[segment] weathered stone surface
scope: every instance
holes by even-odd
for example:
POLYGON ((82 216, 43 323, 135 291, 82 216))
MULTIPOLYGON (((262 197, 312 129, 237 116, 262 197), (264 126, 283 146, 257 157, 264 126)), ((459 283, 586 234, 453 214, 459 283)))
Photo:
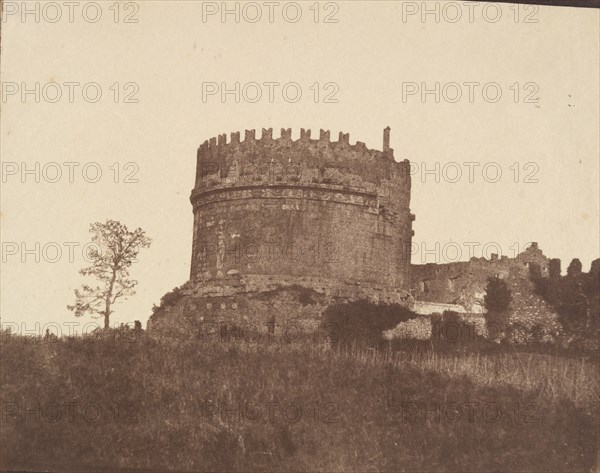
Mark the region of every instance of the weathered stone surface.
POLYGON ((328 132, 321 130, 319 140, 309 139, 306 132, 301 140, 292 141, 288 129, 279 139, 273 139, 271 130, 263 130, 263 136, 257 140, 252 132, 247 133, 245 141, 215 144, 207 140, 198 151, 196 184, 191 196, 194 212, 194 232, 191 280, 204 282, 222 278, 232 270, 244 275, 312 276, 373 285, 389 289, 404 288, 408 283, 410 262, 405 249, 410 247, 413 217, 410 213, 410 175, 408 162, 395 162, 392 150, 381 152, 350 144, 348 135, 340 134, 340 141, 331 143, 328 132))
POLYGON ((549 276, 549 260, 534 243, 514 258, 505 257, 498 259, 473 258, 471 261, 442 264, 412 265, 412 293, 417 301, 426 301, 437 304, 455 304, 463 306, 466 312, 472 314, 481 314, 485 312, 484 301, 485 289, 488 277, 497 275, 506 280, 512 294, 510 322, 518 322, 527 327, 537 325, 544 326, 553 333, 560 330, 557 313, 534 291, 534 285, 530 277, 530 266, 533 262, 540 267, 542 276, 549 276))
POLYGON ((399 323, 396 327, 383 332, 383 338, 388 340, 399 339, 405 339, 428 340, 432 337, 432 322, 430 317, 418 317, 407 321, 399 323))
MULTIPOLYGON (((246 130, 242 142, 239 132, 232 133, 230 142, 224 134, 206 141, 198 148, 195 186, 190 197, 194 215, 191 273, 178 301, 156 310, 149 322, 149 328, 191 334, 210 326, 231 325, 281 332, 292 325, 304 331, 315 330, 323 312, 330 303, 363 299, 378 303, 400 303, 425 314, 454 310, 477 321, 478 332, 481 328, 486 279, 496 274, 506 279, 512 291, 512 318, 527 326, 543 324, 553 331, 558 325, 556 313, 534 292, 529 272, 530 263, 538 265, 543 276, 560 274, 560 261, 547 259, 535 244, 513 259, 496 257, 446 264, 410 265, 413 216, 410 211, 410 162, 396 162, 389 144, 389 127, 384 130, 382 151, 370 150, 361 142, 352 145, 348 134, 340 133, 338 142, 330 142, 330 131, 320 130, 319 139, 311 139, 311 131, 302 129, 298 140, 293 141, 291 129, 281 129, 281 138, 273 138, 273 129, 263 129, 261 138, 257 139, 255 130, 246 130)), ((427 324, 421 321, 403 326, 400 331, 425 333, 427 324)), ((598 259, 592 265, 592 271, 599 272, 600 264, 598 259)))
POLYGON ((212 330, 212 334, 224 327, 228 330, 256 331, 266 333, 271 329, 271 334, 280 335, 314 332, 318 328, 323 311, 331 304, 365 299, 375 303, 394 303, 409 305, 410 299, 407 293, 401 290, 383 290, 378 287, 347 284, 322 278, 301 278, 253 275, 247 275, 232 279, 214 280, 204 284, 189 282, 184 285, 176 302, 160 308, 151 316, 148 326, 149 330, 179 337, 196 337, 200 333, 212 330))
POLYGON ((274 138, 272 129, 263 129, 261 138, 257 140, 255 130, 246 130, 244 141, 240 141, 240 133, 232 133, 229 144, 224 135, 206 141, 198 150, 195 186, 190 197, 194 214, 193 246, 190 279, 177 303, 158 309, 150 319, 149 328, 165 331, 196 333, 199 326, 231 324, 263 330, 275 321, 275 333, 293 325, 307 331, 314 330, 318 325, 323 311, 330 303, 363 299, 379 303, 411 303, 409 294, 410 256, 406 249, 411 247, 413 216, 410 212, 410 167, 408 161, 396 162, 389 149, 389 127, 384 133, 384 151, 369 150, 362 142, 351 146, 349 134, 340 133, 338 142, 330 142, 330 131, 320 130, 319 139, 311 139, 310 130, 301 130, 301 138, 293 142, 290 129, 282 129, 281 138, 274 138))

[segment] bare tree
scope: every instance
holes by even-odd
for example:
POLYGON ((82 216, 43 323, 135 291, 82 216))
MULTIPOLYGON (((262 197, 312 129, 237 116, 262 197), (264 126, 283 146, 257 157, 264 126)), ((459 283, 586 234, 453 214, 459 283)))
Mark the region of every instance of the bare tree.
POLYGON ((104 328, 108 330, 110 317, 113 312, 112 307, 118 299, 124 299, 136 293, 134 289, 138 282, 129 278, 129 269, 136 258, 141 248, 146 248, 150 246, 151 241, 140 227, 132 231, 118 221, 108 220, 104 223, 97 222, 90 225, 91 240, 96 244, 96 248, 90 251, 89 256, 92 260, 91 266, 82 269, 78 272, 84 276, 93 276, 100 282, 95 288, 85 284, 79 289, 75 290, 76 304, 66 306, 78 317, 88 314, 104 318, 104 328))

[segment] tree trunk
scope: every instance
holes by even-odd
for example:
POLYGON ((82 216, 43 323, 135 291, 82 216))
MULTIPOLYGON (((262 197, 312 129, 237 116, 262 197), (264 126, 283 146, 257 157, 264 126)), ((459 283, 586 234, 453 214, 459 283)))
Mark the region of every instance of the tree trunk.
POLYGON ((106 299, 104 315, 104 330, 108 330, 109 328, 110 305, 111 305, 110 299, 111 299, 115 281, 116 279, 116 271, 113 267, 113 271, 111 280, 107 294, 106 299))

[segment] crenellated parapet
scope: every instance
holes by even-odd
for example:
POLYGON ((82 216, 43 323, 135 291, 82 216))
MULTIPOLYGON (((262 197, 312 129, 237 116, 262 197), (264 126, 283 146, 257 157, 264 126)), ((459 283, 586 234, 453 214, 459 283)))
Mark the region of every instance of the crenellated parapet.
MULTIPOLYGON (((277 144, 286 144, 295 143, 297 148, 306 148, 310 145, 317 145, 320 150, 327 148, 338 151, 349 151, 349 158, 354 154, 360 154, 367 159, 384 158, 393 161, 393 151, 389 146, 389 126, 384 131, 384 138, 383 151, 367 149, 365 143, 358 141, 352 146, 349 134, 340 132, 337 141, 331 141, 331 131, 321 129, 318 138, 311 138, 312 130, 300 129, 300 137, 296 140, 292 140, 292 129, 280 129, 280 138, 274 138, 272 128, 262 130, 260 139, 256 137, 256 130, 245 130, 244 137, 242 141, 240 132, 232 132, 227 141, 227 134, 221 134, 205 141, 198 149, 198 154, 208 158, 228 153, 229 148, 259 149, 263 148, 267 150, 273 147, 278 148, 277 144)), ((318 153, 321 158, 326 157, 329 153, 318 153)))
POLYGON ((256 137, 256 130, 246 130, 242 141, 239 132, 231 133, 229 139, 223 134, 205 141, 198 149, 196 179, 193 196, 207 191, 235 186, 256 186, 279 185, 326 187, 373 194, 381 199, 408 206, 410 195, 410 166, 408 161, 398 162, 394 159, 393 150, 389 148, 389 128, 384 131, 384 151, 370 149, 361 141, 351 144, 349 134, 340 132, 337 141, 332 141, 330 131, 320 130, 318 138, 313 139, 311 130, 300 129, 299 139, 292 139, 292 129, 281 129, 279 138, 273 137, 273 128, 263 129, 260 138, 256 137))

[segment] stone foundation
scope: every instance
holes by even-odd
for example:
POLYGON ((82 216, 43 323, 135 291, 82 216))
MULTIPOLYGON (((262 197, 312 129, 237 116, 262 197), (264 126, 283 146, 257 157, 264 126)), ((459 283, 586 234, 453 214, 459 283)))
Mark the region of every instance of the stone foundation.
POLYGON ((175 301, 157 309, 148 322, 148 329, 157 334, 182 337, 208 336, 207 332, 215 333, 220 330, 268 333, 278 336, 291 337, 298 333, 307 334, 318 331, 322 315, 326 308, 332 304, 364 299, 376 303, 395 303, 409 306, 412 300, 406 291, 390 291, 375 287, 342 283, 338 281, 319 278, 293 278, 281 276, 247 275, 222 281, 214 281, 209 285, 187 283, 172 297, 175 301))

